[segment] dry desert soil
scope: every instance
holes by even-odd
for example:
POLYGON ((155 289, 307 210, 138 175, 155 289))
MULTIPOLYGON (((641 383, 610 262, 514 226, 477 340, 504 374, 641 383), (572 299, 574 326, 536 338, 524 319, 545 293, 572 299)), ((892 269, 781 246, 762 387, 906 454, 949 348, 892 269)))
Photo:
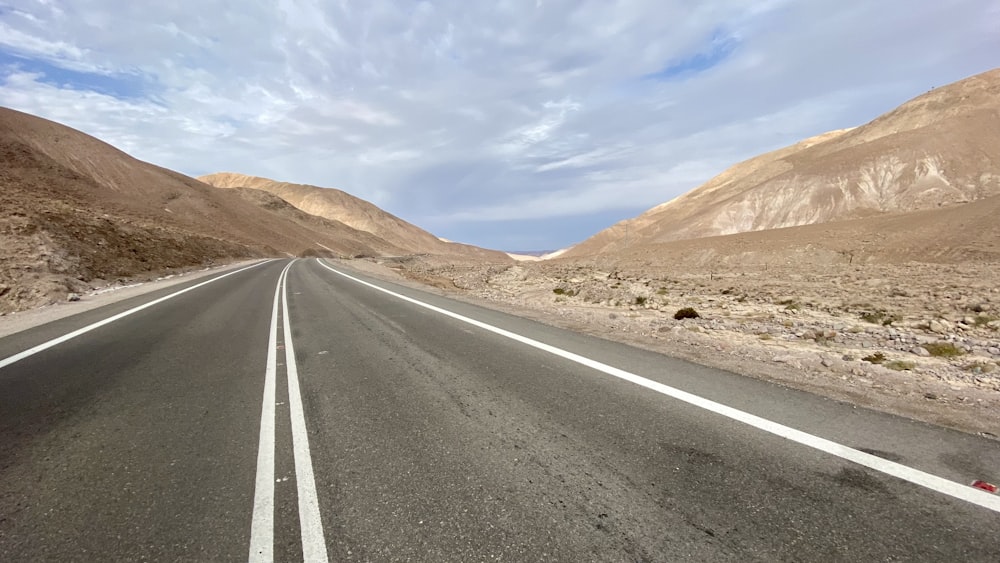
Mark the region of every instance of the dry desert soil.
POLYGON ((628 344, 859 405, 997 439, 1000 426, 1000 264, 843 264, 805 269, 800 265, 775 265, 720 272, 641 268, 633 269, 626 264, 559 261, 486 264, 425 257, 346 259, 343 264, 394 281, 432 288, 439 293, 546 323, 628 344), (675 312, 689 306, 699 314, 699 318, 675 320, 675 312))

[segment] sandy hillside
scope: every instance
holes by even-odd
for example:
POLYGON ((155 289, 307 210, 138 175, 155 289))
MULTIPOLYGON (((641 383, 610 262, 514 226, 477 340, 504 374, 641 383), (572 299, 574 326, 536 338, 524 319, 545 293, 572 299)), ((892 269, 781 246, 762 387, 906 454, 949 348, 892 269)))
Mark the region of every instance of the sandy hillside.
POLYGON ((398 247, 379 238, 334 221, 293 215, 269 194, 254 195, 215 188, 180 174, 140 161, 95 138, 59 124, 16 111, 0 108, 0 259, 0 312, 20 310, 66 299, 70 293, 78 293, 123 279, 248 257, 310 253, 379 255, 398 252, 398 247))
POLYGON ((290 183, 233 173, 217 173, 200 177, 199 180, 220 188, 250 188, 266 191, 279 196, 304 212, 340 222, 359 230, 371 233, 402 249, 401 254, 425 253, 443 255, 452 255, 497 260, 503 259, 504 254, 467 245, 446 241, 379 208, 368 202, 337 189, 290 183))
POLYGON ((627 246, 705 237, 897 213, 965 203, 1000 194, 1000 68, 928 92, 861 127, 828 133, 740 163, 686 194, 603 231, 566 252, 566 256, 582 256, 621 251, 627 246))

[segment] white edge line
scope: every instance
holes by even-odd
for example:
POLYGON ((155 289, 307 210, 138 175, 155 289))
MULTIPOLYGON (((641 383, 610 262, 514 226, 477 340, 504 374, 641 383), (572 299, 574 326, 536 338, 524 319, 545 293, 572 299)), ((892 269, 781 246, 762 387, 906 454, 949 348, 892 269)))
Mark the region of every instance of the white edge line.
POLYGON ((303 559, 306 563, 327 562, 328 558, 318 501, 300 390, 288 309, 287 274, 282 282, 284 338, 287 377, 294 459, 298 497, 303 559))
POLYGON ((0 360, 0 369, 62 343, 121 319, 125 317, 173 298, 180 295, 224 278, 264 264, 271 260, 266 260, 219 276, 157 299, 81 328, 8 357, 0 360))
POLYGON ((427 309, 588 367, 726 417, 789 440, 824 452, 906 481, 1000 513, 1000 497, 911 467, 866 453, 843 445, 710 400, 550 345, 476 320, 386 289, 334 269, 318 258, 319 264, 334 273, 376 290, 427 309))
POLYGON ((273 563, 274 525, 275 417, 277 345, 277 324, 281 283, 292 263, 289 263, 280 274, 275 288, 270 325, 260 428, 255 487, 248 560, 251 563, 273 563))

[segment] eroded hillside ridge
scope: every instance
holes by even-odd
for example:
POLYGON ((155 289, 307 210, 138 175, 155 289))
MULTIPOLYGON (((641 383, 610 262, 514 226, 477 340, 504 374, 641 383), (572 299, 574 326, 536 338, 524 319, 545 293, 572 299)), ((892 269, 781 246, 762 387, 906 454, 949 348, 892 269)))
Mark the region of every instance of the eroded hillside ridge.
POLYGON ((692 191, 601 232, 567 252, 570 257, 621 251, 625 246, 739 233, 930 209, 976 201, 1000 194, 1000 68, 933 90, 860 127, 832 132, 741 162, 692 191))
POLYGON ((304 212, 345 224, 355 229, 373 234, 387 241, 408 254, 420 253, 463 256, 494 260, 503 260, 507 257, 502 253, 463 244, 445 241, 414 225, 381 209, 369 202, 338 189, 283 182, 260 177, 228 172, 222 172, 199 177, 201 181, 219 188, 249 188, 269 192, 280 197, 304 212))

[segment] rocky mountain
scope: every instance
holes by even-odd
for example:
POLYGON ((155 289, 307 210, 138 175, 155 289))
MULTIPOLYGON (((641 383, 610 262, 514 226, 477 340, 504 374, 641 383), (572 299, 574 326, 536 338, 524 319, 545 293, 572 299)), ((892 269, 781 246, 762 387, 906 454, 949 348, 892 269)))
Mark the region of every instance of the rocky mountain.
POLYGON ((569 250, 564 256, 573 257, 619 252, 630 246, 839 221, 966 204, 1000 194, 1000 68, 928 92, 860 127, 830 132, 737 164, 696 189, 633 218, 614 225, 569 250))
POLYGON ((405 250, 377 236, 333 220, 308 215, 271 194, 249 190, 221 190, 175 172, 136 159, 93 137, 53 122, 5 108, 0 109, 0 313, 19 310, 65 299, 69 292, 80 292, 117 280, 241 258, 311 254, 397 254, 405 250))
POLYGON ((241 174, 222 172, 199 177, 200 181, 221 188, 250 188, 271 193, 307 213, 343 223, 361 231, 368 232, 402 249, 405 254, 422 253, 444 255, 468 256, 494 260, 509 260, 504 253, 443 240, 430 233, 391 214, 366 201, 337 189, 290 183, 241 174))

